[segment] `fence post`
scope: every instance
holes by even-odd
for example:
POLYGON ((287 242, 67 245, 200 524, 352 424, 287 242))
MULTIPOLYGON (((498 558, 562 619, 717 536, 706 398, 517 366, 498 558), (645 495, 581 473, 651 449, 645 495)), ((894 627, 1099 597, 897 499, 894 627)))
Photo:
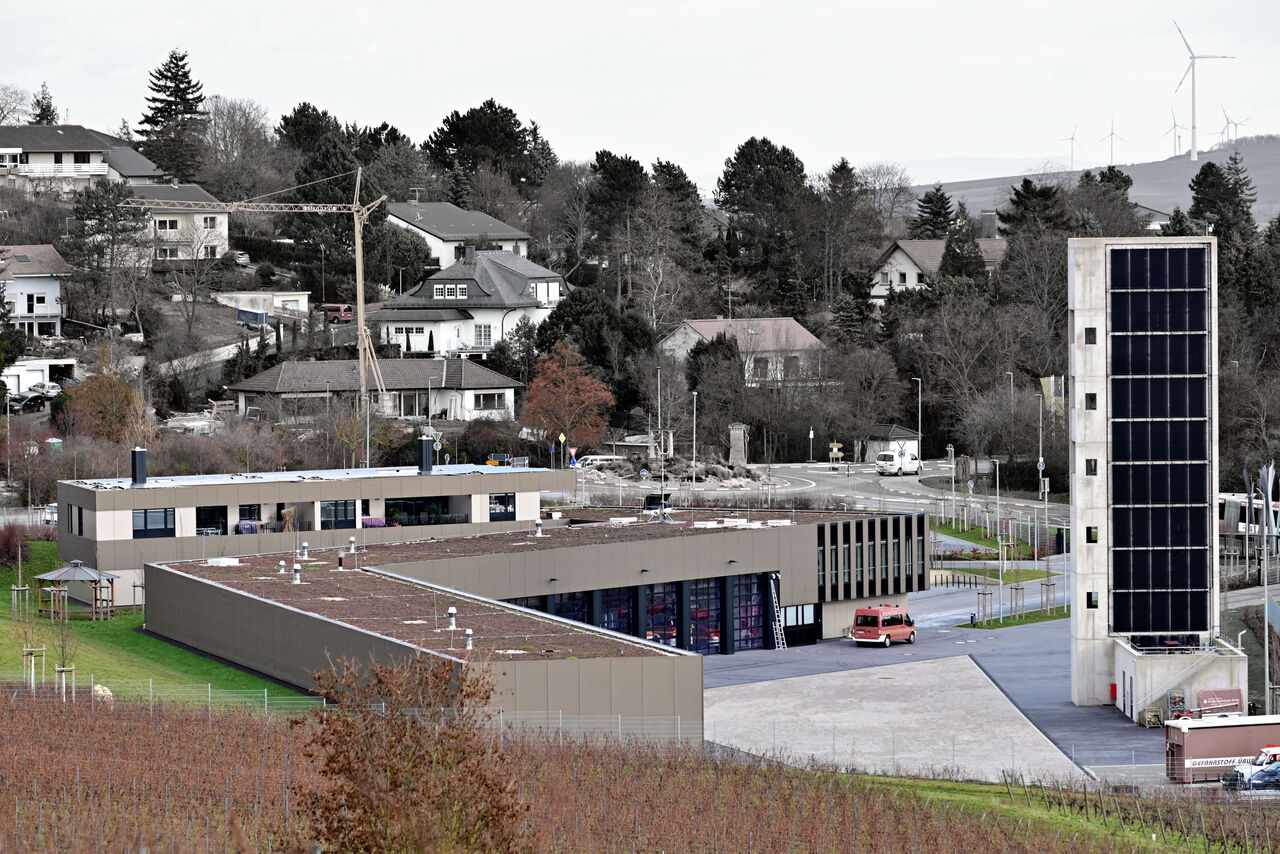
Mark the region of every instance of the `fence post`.
POLYGON ((149 707, 152 712, 154 708, 154 689, 153 678, 148 678, 149 688, 149 707))
POLYGON ((211 721, 212 713, 212 688, 211 683, 207 683, 208 699, 208 707, 210 719, 211 721))
POLYGON ((90 697, 91 707, 95 704, 94 687, 96 684, 96 680, 95 675, 91 673, 89 690, 90 692, 90 697))
POLYGON ((558 738, 560 747, 563 748, 563 708, 559 712, 559 719, 558 730, 559 734, 558 738))
POLYGON ((269 714, 269 706, 268 689, 264 687, 264 714, 269 714))

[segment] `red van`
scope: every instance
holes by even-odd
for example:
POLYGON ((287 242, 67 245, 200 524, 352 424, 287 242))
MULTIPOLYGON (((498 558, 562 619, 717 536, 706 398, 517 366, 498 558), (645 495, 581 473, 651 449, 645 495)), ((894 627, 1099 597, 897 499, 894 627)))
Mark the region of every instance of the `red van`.
POLYGON ((915 643, 916 633, 913 620, 903 607, 882 604, 874 606, 856 609, 852 637, 858 645, 877 644, 887 648, 892 641, 904 641, 910 644, 915 643))
POLYGON ((348 304, 331 304, 327 303, 319 306, 319 310, 324 313, 326 321, 331 324, 352 322, 355 318, 354 308, 348 304))

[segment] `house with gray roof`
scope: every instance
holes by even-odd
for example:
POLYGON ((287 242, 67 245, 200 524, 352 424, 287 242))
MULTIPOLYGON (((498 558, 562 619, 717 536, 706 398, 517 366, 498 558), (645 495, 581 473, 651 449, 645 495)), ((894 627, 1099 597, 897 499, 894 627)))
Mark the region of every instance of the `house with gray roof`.
POLYGON ((826 346, 792 317, 770 318, 685 320, 659 342, 660 351, 683 361, 697 344, 711 341, 722 334, 736 342, 743 365, 746 385, 751 387, 776 386, 786 383, 812 383, 823 376, 822 362, 826 346))
MULTIPOLYGON (((874 265, 875 270, 871 284, 870 301, 876 305, 882 305, 892 290, 916 289, 924 286, 928 278, 937 274, 942 261, 946 241, 942 239, 902 239, 894 242, 884 249, 874 265)), ((1007 246, 1007 238, 978 238, 976 242, 983 257, 988 274, 994 271, 1003 259, 1007 246)))
POLYGON ((179 206, 150 209, 155 266, 163 268, 175 264, 188 264, 216 260, 229 249, 228 217, 227 212, 201 210, 202 205, 193 204, 189 209, 181 207, 187 203, 219 203, 217 199, 198 185, 173 183, 137 185, 133 187, 134 195, 141 200, 158 200, 179 206))
POLYGON ((445 267, 464 258, 464 248, 469 245, 505 251, 527 258, 530 235, 493 217, 477 211, 468 211, 446 202, 419 203, 407 202, 387 204, 389 223, 421 236, 431 249, 435 269, 445 267))
POLYGON ((508 336, 522 317, 527 317, 536 327, 571 289, 563 277, 511 251, 478 251, 466 246, 462 260, 437 273, 401 297, 370 314, 371 331, 384 343, 401 345, 403 354, 486 355, 495 343, 508 336))
POLYGON ((72 274, 72 269, 51 244, 0 246, 0 285, 9 308, 10 323, 32 336, 58 336, 62 335, 60 286, 62 279, 72 274))
MULTIPOLYGON (((514 418, 515 390, 523 384, 469 359, 391 359, 378 362, 386 392, 378 402, 379 413, 385 417, 466 421, 485 419, 508 420, 514 418)), ((360 390, 357 360, 285 361, 229 388, 237 398, 237 410, 242 417, 261 417, 277 423, 322 418, 331 414, 338 399, 353 400, 360 390)))
POLYGON ((78 125, 25 125, 21 126, 0 126, 0 179, 5 187, 34 196, 68 197, 97 179, 134 184, 146 184, 165 180, 162 171, 148 159, 132 149, 125 140, 78 125))

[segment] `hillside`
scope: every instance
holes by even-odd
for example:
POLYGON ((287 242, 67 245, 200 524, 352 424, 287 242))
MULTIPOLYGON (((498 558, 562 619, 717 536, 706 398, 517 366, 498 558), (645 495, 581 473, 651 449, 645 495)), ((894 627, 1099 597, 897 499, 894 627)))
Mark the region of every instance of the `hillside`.
MULTIPOLYGON (((1200 161, 1192 162, 1184 155, 1159 161, 1133 164, 1116 164, 1135 181, 1129 197, 1135 202, 1158 211, 1171 212, 1174 206, 1188 207, 1192 198, 1187 185, 1205 161, 1224 163, 1234 150, 1239 150, 1258 191, 1253 215, 1261 226, 1280 213, 1280 134, 1241 138, 1237 143, 1200 153, 1200 161)), ((1021 182, 1023 175, 1007 175, 977 180, 943 183, 944 190, 956 200, 964 200, 971 212, 997 209, 1006 203, 1012 186, 1021 182)), ((1055 174, 1075 180, 1080 170, 1055 174)), ((913 187, 918 196, 928 190, 928 186, 913 187)))

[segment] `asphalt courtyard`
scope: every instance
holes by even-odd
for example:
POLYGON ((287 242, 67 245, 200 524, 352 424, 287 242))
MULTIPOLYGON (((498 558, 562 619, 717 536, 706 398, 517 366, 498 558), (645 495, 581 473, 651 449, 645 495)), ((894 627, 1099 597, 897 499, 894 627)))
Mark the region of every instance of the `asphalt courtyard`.
POLYGON ((1112 706, 1079 708, 1070 703, 1069 621, 1065 619, 994 630, 955 627, 976 609, 977 592, 942 588, 911 596, 911 610, 917 621, 917 644, 861 648, 842 638, 781 651, 752 651, 704 658, 705 730, 709 739, 753 752, 860 769, 999 780, 1001 771, 1011 769, 1031 779, 1066 779, 1084 772, 1118 782, 1163 785, 1163 730, 1137 727, 1112 706))

